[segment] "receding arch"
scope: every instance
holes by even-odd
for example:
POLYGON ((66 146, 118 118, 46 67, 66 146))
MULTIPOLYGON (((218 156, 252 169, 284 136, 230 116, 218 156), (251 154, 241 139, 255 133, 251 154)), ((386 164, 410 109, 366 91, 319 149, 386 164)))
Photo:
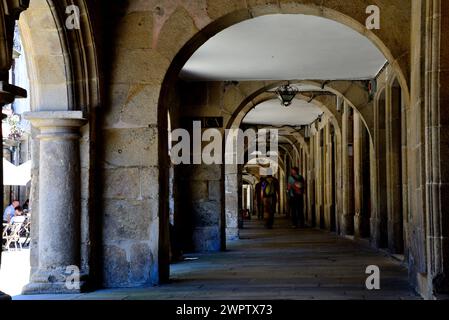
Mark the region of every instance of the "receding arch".
MULTIPOLYGON (((364 22, 366 18, 365 9, 362 5, 360 13, 355 12, 354 18, 350 17, 353 6, 346 8, 340 4, 334 3, 331 7, 319 6, 308 0, 301 1, 290 1, 282 4, 274 5, 268 4, 255 6, 244 4, 244 8, 220 9, 210 16, 212 21, 199 31, 194 31, 188 40, 179 44, 179 50, 171 50, 171 62, 163 77, 158 102, 157 122, 163 125, 167 123, 167 111, 169 107, 169 101, 173 102, 176 88, 175 84, 178 80, 179 72, 187 61, 197 49, 211 37, 228 27, 239 22, 261 15, 277 13, 302 14, 314 15, 330 19, 348 26, 367 37, 377 46, 397 72, 404 87, 408 87, 408 80, 407 73, 409 62, 407 58, 408 45, 402 46, 396 35, 383 29, 375 32, 365 29, 364 22)), ((169 167, 165 168, 167 149, 167 135, 166 130, 161 128, 158 141, 160 170, 159 175, 160 194, 159 215, 159 257, 164 257, 169 254, 163 243, 167 242, 166 218, 167 216, 165 200, 168 193, 167 179, 169 167)), ((160 275, 168 275, 168 265, 164 263, 167 259, 162 258, 157 267, 159 280, 166 278, 160 275)), ((159 37, 158 44, 172 40, 159 37)), ((260 95, 265 89, 261 88, 254 96, 260 95)), ((332 124, 337 128, 341 128, 337 118, 337 122, 332 124)), ((408 3, 404 2, 405 9, 411 7, 408 3)), ((245 104, 250 102, 251 98, 246 100, 245 104)), ((223 220, 225 215, 223 209, 222 214, 223 220)), ((221 172, 224 176, 225 169, 221 172)), ((396 0, 402 4, 402 0, 396 0)), ((233 119, 229 122, 234 123, 233 119)))

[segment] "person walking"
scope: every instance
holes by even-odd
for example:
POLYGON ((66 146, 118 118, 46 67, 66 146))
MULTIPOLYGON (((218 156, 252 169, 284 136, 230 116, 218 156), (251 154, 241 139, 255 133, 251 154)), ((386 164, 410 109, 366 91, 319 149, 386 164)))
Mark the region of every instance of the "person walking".
POLYGON ((279 183, 277 179, 271 175, 268 175, 262 184, 261 196, 263 200, 263 206, 265 223, 265 227, 269 229, 273 228, 274 221, 274 217, 276 210, 276 206, 279 195, 279 183))
POLYGON ((295 167, 291 169, 291 173, 288 179, 288 187, 287 185, 288 192, 291 211, 292 227, 295 228, 299 227, 302 228, 305 226, 305 221, 303 207, 303 197, 305 189, 304 182, 304 178, 299 172, 299 167, 295 167))

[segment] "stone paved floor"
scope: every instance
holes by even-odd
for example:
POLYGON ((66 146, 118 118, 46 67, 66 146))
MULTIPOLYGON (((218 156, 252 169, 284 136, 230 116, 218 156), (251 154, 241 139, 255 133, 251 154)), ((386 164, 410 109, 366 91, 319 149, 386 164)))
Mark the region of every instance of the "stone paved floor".
POLYGON ((15 299, 176 299, 184 300, 195 299, 201 300, 208 299, 368 299, 420 299, 409 286, 407 280, 407 270, 401 266, 399 262, 381 253, 350 240, 338 237, 332 234, 310 229, 290 229, 286 220, 278 219, 274 230, 265 230, 258 221, 246 222, 246 227, 241 233, 242 239, 229 244, 227 252, 208 254, 199 254, 190 256, 198 259, 171 265, 172 284, 149 288, 102 290, 86 294, 57 296, 51 295, 29 296, 16 296, 15 299), (368 265, 378 265, 381 271, 381 291, 368 291, 365 287, 366 276, 365 271, 368 265))

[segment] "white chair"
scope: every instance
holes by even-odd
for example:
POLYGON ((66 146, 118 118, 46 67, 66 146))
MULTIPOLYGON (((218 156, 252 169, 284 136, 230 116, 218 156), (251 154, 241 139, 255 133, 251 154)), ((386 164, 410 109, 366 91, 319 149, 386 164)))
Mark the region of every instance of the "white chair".
POLYGON ((6 241, 5 246, 8 251, 10 251, 11 244, 14 243, 15 250, 19 249, 18 248, 22 249, 22 245, 20 242, 20 232, 22 228, 23 223, 21 222, 19 223, 13 223, 6 226, 3 232, 3 237, 6 241))

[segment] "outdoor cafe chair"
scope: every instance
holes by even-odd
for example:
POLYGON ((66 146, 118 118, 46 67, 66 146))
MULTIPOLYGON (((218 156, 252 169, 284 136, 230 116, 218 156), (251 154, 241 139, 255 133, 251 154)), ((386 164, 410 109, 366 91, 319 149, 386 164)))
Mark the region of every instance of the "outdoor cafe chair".
POLYGON ((8 251, 10 251, 12 242, 14 245, 16 251, 18 248, 22 249, 22 245, 20 242, 20 232, 22 228, 23 223, 21 222, 19 223, 14 223, 7 225, 3 231, 3 237, 6 241, 5 246, 8 251))

